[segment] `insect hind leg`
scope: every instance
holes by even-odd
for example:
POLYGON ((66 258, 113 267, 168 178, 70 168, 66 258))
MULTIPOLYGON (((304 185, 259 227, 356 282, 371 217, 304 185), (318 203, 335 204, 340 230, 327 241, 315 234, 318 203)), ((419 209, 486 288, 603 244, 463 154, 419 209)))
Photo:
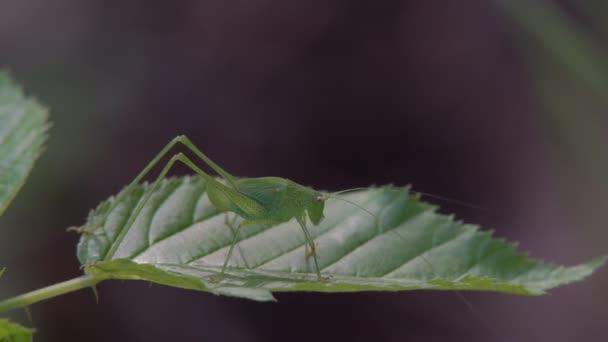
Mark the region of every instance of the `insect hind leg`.
POLYGON ((116 199, 111 207, 107 211, 94 225, 86 227, 71 227, 67 228, 67 231, 74 231, 78 233, 93 233, 104 224, 111 212, 121 203, 124 198, 134 190, 135 186, 141 182, 142 180, 160 161, 164 157, 178 144, 182 144, 226 180, 230 185, 235 186, 235 177, 217 165, 209 158, 185 135, 180 135, 175 137, 160 150, 154 157, 140 172, 131 182, 126 188, 116 199))

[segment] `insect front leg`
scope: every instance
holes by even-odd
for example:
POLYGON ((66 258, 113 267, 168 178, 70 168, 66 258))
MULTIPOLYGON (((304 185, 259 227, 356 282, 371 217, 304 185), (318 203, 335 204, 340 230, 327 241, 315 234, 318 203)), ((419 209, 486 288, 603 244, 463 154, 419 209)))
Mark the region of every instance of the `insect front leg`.
MULTIPOLYGON (((225 216, 224 224, 229 228, 231 232, 233 237, 235 236, 236 232, 234 226, 238 217, 239 216, 235 215, 233 217, 231 221, 228 214, 226 211, 225 216)), ((236 247, 247 269, 251 269, 239 244, 237 244, 236 247)))
MULTIPOLYGON (((330 279, 327 277, 323 277, 321 274, 317 258, 315 243, 306 226, 304 219, 296 216, 297 221, 302 229, 308 246, 312 249, 310 253, 313 258, 315 268, 318 278, 319 282, 326 282, 330 279)), ((308 257, 308 253, 307 254, 308 257)))
POLYGON ((313 241, 312 245, 307 243, 305 246, 305 259, 307 259, 308 260, 311 256, 316 255, 316 243, 313 241))

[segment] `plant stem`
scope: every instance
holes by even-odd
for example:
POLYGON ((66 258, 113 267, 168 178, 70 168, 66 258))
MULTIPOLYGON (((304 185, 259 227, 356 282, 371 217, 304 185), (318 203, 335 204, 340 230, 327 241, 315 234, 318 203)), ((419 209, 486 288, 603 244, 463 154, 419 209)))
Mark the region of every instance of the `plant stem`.
POLYGON ((28 306, 31 304, 81 289, 94 286, 103 279, 95 278, 88 275, 83 275, 83 276, 59 283, 23 294, 0 302, 0 312, 7 311, 28 306))

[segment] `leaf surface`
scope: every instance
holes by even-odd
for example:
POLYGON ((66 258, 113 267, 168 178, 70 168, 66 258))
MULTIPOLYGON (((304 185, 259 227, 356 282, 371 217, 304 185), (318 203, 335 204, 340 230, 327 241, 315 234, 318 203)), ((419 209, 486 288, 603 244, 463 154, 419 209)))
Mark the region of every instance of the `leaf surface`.
POLYGON ((4 212, 11 201, 23 185, 42 149, 46 136, 48 111, 33 99, 25 97, 21 89, 10 77, 8 73, 0 71, 0 216, 4 212))
MULTIPOLYGON (((116 238, 149 185, 140 186, 124 198, 110 214, 104 225, 94 232, 83 234, 78 246, 78 256, 87 273, 101 279, 138 279, 179 287, 259 300, 273 300, 272 292, 301 291, 336 292, 369 291, 393 291, 423 289, 444 290, 483 290, 525 295, 537 295, 557 286, 581 280, 594 272, 606 259, 601 258, 573 267, 558 266, 531 259, 516 250, 514 245, 492 237, 490 232, 479 231, 477 227, 456 221, 450 216, 438 214, 435 207, 419 200, 419 196, 405 188, 382 187, 348 194, 343 197, 375 213, 376 218, 345 201, 329 200, 326 204, 325 219, 317 226, 308 225, 316 243, 318 256, 323 275, 332 277, 328 283, 318 283, 311 258, 305 259, 305 238, 295 220, 274 226, 249 226, 243 230, 230 262, 226 278, 219 283, 209 282, 210 277, 219 273, 231 241, 232 232, 224 222, 233 215, 220 212, 210 203, 205 191, 205 181, 198 177, 182 177, 163 180, 120 243, 116 238), (119 244, 112 258, 107 255, 113 244, 119 244)), ((85 226, 92 226, 108 211, 115 199, 111 197, 90 214, 85 226)))

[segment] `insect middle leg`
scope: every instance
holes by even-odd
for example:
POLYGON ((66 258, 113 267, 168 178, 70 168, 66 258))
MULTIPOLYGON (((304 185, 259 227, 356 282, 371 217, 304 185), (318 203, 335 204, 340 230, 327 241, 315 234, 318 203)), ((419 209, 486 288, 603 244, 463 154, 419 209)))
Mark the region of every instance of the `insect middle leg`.
POLYGON ((234 248, 237 243, 240 231, 243 227, 258 224, 267 223, 263 221, 255 221, 245 220, 240 223, 237 228, 235 232, 232 240, 226 257, 223 264, 221 272, 219 275, 210 277, 209 282, 216 283, 220 281, 224 278, 225 272, 232 254, 234 248))

